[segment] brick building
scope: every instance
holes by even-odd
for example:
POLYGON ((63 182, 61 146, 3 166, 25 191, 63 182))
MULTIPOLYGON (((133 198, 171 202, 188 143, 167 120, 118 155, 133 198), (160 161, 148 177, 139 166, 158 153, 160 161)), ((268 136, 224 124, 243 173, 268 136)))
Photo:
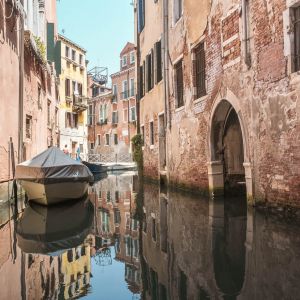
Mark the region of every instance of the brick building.
POLYGON ((265 5, 260 1, 238 1, 228 0, 220 2, 203 1, 199 3, 191 0, 179 0, 151 2, 140 0, 136 3, 137 38, 140 48, 140 56, 139 69, 143 70, 143 51, 149 52, 150 58, 139 81, 139 95, 141 106, 141 121, 145 127, 144 171, 146 175, 158 179, 163 171, 160 164, 159 155, 152 155, 148 149, 155 148, 160 152, 161 138, 157 105, 148 106, 147 112, 153 118, 143 120, 143 102, 158 102, 152 91, 142 88, 152 82, 153 74, 152 62, 162 55, 165 91, 163 95, 166 120, 165 132, 167 137, 167 176, 169 183, 188 189, 223 193, 224 189, 245 185, 249 202, 268 202, 299 207, 300 179, 299 146, 299 99, 300 94, 299 71, 299 56, 300 52, 299 39, 299 1, 274 0, 265 5), (163 36, 162 54, 155 54, 155 46, 151 51, 146 43, 156 37, 158 33, 163 36), (151 28, 163 24, 159 33, 151 28), (154 53, 154 60, 150 56, 154 53))
POLYGON ((90 85, 90 95, 92 95, 92 100, 89 105, 89 140, 90 150, 95 153, 109 154, 113 157, 116 155, 125 155, 131 152, 131 139, 136 133, 136 110, 135 87, 135 48, 134 44, 128 42, 120 54, 120 71, 111 75, 112 86, 111 90, 99 86, 101 92, 96 95, 91 88, 95 85, 90 85))

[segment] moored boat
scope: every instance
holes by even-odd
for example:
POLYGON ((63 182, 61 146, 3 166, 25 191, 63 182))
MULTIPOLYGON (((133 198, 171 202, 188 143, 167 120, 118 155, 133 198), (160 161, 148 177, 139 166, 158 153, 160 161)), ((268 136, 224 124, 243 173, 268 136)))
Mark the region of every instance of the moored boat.
POLYGON ((51 147, 32 159, 19 164, 16 168, 16 178, 21 184, 27 194, 29 199, 43 205, 51 205, 70 200, 80 199, 86 195, 89 183, 93 182, 93 175, 84 164, 71 158, 56 147, 51 147))

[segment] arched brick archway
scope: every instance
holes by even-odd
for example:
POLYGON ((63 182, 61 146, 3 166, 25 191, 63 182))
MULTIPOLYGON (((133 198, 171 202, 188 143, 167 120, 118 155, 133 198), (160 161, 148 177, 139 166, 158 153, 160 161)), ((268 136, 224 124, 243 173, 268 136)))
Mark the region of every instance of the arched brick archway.
POLYGON ((208 166, 209 188, 213 195, 220 195, 224 194, 225 183, 231 185, 245 180, 246 186, 247 198, 249 202, 253 201, 252 177, 251 166, 249 156, 249 147, 248 136, 242 115, 240 105, 238 100, 232 92, 227 90, 221 97, 220 93, 213 104, 210 116, 208 142, 208 166))

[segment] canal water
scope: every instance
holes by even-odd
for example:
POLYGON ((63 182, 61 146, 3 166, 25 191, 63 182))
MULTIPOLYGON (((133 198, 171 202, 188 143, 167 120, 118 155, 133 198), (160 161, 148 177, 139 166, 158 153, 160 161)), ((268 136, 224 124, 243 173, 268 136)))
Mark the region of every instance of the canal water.
POLYGON ((27 205, 19 198, 19 214, 15 217, 8 207, 2 206, 0 216, 0 300, 26 299, 146 299, 172 300, 209 299, 299 299, 300 291, 300 226, 269 214, 247 208, 245 198, 237 197, 209 200, 200 196, 166 190, 154 184, 148 183, 140 184, 137 175, 125 174, 113 174, 103 179, 90 188, 89 195, 84 201, 48 208, 32 205, 27 205))

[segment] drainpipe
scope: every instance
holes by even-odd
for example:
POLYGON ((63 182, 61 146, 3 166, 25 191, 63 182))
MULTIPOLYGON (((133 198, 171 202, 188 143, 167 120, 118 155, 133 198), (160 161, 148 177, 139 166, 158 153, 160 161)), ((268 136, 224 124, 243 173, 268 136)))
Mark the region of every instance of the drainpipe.
POLYGON ((164 0, 163 3, 163 41, 162 45, 163 55, 163 75, 164 81, 163 79, 164 87, 164 104, 165 116, 164 120, 165 134, 166 161, 167 175, 167 181, 169 182, 170 175, 169 166, 169 158, 168 156, 170 143, 168 143, 168 133, 171 129, 171 122, 169 104, 169 43, 168 28, 169 30, 168 10, 169 0, 164 0))
POLYGON ((22 14, 20 11, 20 15, 19 26, 21 27, 19 33, 19 106, 18 127, 18 163, 21 163, 23 160, 23 116, 24 90, 23 92, 24 84, 24 19, 22 14))
POLYGON ((136 6, 134 8, 134 12, 136 20, 135 24, 136 36, 136 80, 137 84, 136 93, 136 106, 137 124, 137 134, 140 134, 140 105, 141 91, 140 72, 140 37, 138 29, 137 9, 137 3, 136 6))
POLYGON ((244 44, 244 60, 246 64, 248 67, 249 68, 251 64, 251 59, 249 51, 249 37, 248 18, 248 0, 242 0, 242 10, 243 26, 243 30, 244 38, 243 36, 244 44))

